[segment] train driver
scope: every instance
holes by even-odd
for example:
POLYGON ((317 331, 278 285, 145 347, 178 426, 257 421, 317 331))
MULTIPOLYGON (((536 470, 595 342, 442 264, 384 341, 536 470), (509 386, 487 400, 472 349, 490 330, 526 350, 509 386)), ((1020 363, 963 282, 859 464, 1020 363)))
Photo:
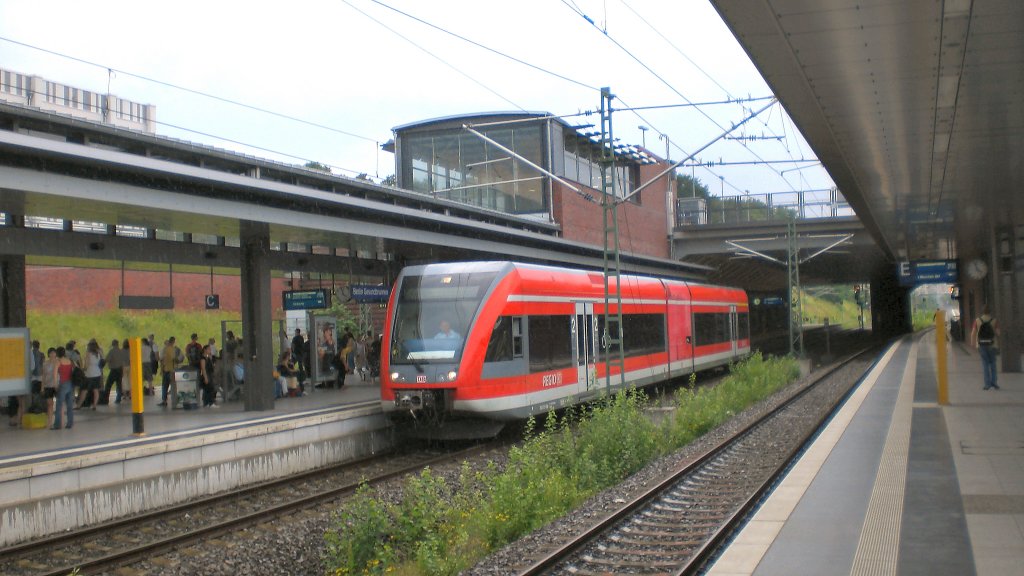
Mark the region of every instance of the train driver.
POLYGON ((446 320, 442 320, 439 325, 440 331, 433 337, 436 339, 461 339, 461 335, 452 329, 450 323, 446 320))

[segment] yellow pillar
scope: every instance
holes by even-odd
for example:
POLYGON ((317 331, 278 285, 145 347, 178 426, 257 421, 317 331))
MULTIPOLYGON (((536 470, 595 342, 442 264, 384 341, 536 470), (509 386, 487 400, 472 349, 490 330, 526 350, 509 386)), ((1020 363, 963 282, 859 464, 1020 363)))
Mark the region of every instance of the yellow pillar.
POLYGON ((142 380, 142 360, 141 338, 132 338, 130 341, 130 386, 132 402, 133 420, 133 435, 140 436, 145 435, 144 428, 143 414, 144 408, 144 396, 142 380))
POLYGON ((946 351, 945 313, 941 309, 936 311, 935 316, 936 360, 937 365, 936 372, 938 384, 938 403, 941 405, 948 405, 948 381, 946 351))

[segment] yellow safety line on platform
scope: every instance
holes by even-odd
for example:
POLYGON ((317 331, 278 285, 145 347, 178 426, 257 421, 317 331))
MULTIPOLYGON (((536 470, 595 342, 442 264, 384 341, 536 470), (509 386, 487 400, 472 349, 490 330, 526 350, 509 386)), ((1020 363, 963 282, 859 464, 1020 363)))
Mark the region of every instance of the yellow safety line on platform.
POLYGON ((707 572, 709 576, 735 576, 752 574, 767 552, 845 431, 901 344, 897 342, 890 347, 815 441, 802 456, 725 552, 707 572))
POLYGON ((854 576, 874 576, 893 575, 897 574, 900 529, 902 520, 916 376, 916 368, 919 343, 914 341, 908 357, 867 510, 850 574, 854 576))

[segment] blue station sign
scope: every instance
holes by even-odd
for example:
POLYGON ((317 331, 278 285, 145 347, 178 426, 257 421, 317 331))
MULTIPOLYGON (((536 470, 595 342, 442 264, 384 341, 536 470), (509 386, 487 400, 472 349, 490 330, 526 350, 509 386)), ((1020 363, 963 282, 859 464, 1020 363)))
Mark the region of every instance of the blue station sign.
POLYGON ((378 303, 387 302, 390 295, 390 287, 379 285, 361 285, 355 284, 351 286, 351 297, 356 301, 362 303, 378 303))
POLYGON ((329 307, 329 298, 327 289, 319 288, 320 289, 285 291, 283 293, 283 306, 284 310, 300 310, 323 309, 329 307))
POLYGON ((954 284, 959 281, 958 269, 956 260, 920 260, 916 261, 902 261, 897 264, 897 272, 900 286, 913 286, 931 283, 954 284))

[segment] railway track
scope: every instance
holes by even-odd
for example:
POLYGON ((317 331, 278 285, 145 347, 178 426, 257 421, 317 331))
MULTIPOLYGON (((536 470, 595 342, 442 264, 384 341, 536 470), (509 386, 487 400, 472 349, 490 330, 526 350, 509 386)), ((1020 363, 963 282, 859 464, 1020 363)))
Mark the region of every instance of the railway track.
POLYGON ((694 461, 592 525, 587 529, 518 572, 522 576, 544 574, 602 575, 611 574, 695 574, 762 498, 847 396, 857 379, 848 382, 840 375, 863 371, 875 357, 867 349, 838 363, 789 400, 702 455, 694 461))
POLYGON ((497 441, 462 450, 444 453, 419 451, 415 453, 382 455, 240 489, 171 507, 10 547, 0 550, 0 574, 7 576, 65 576, 77 569, 81 575, 104 573, 139 560, 204 539, 265 522, 276 517, 321 504, 353 493, 363 481, 374 484, 431 466, 494 449, 503 442, 497 441))

